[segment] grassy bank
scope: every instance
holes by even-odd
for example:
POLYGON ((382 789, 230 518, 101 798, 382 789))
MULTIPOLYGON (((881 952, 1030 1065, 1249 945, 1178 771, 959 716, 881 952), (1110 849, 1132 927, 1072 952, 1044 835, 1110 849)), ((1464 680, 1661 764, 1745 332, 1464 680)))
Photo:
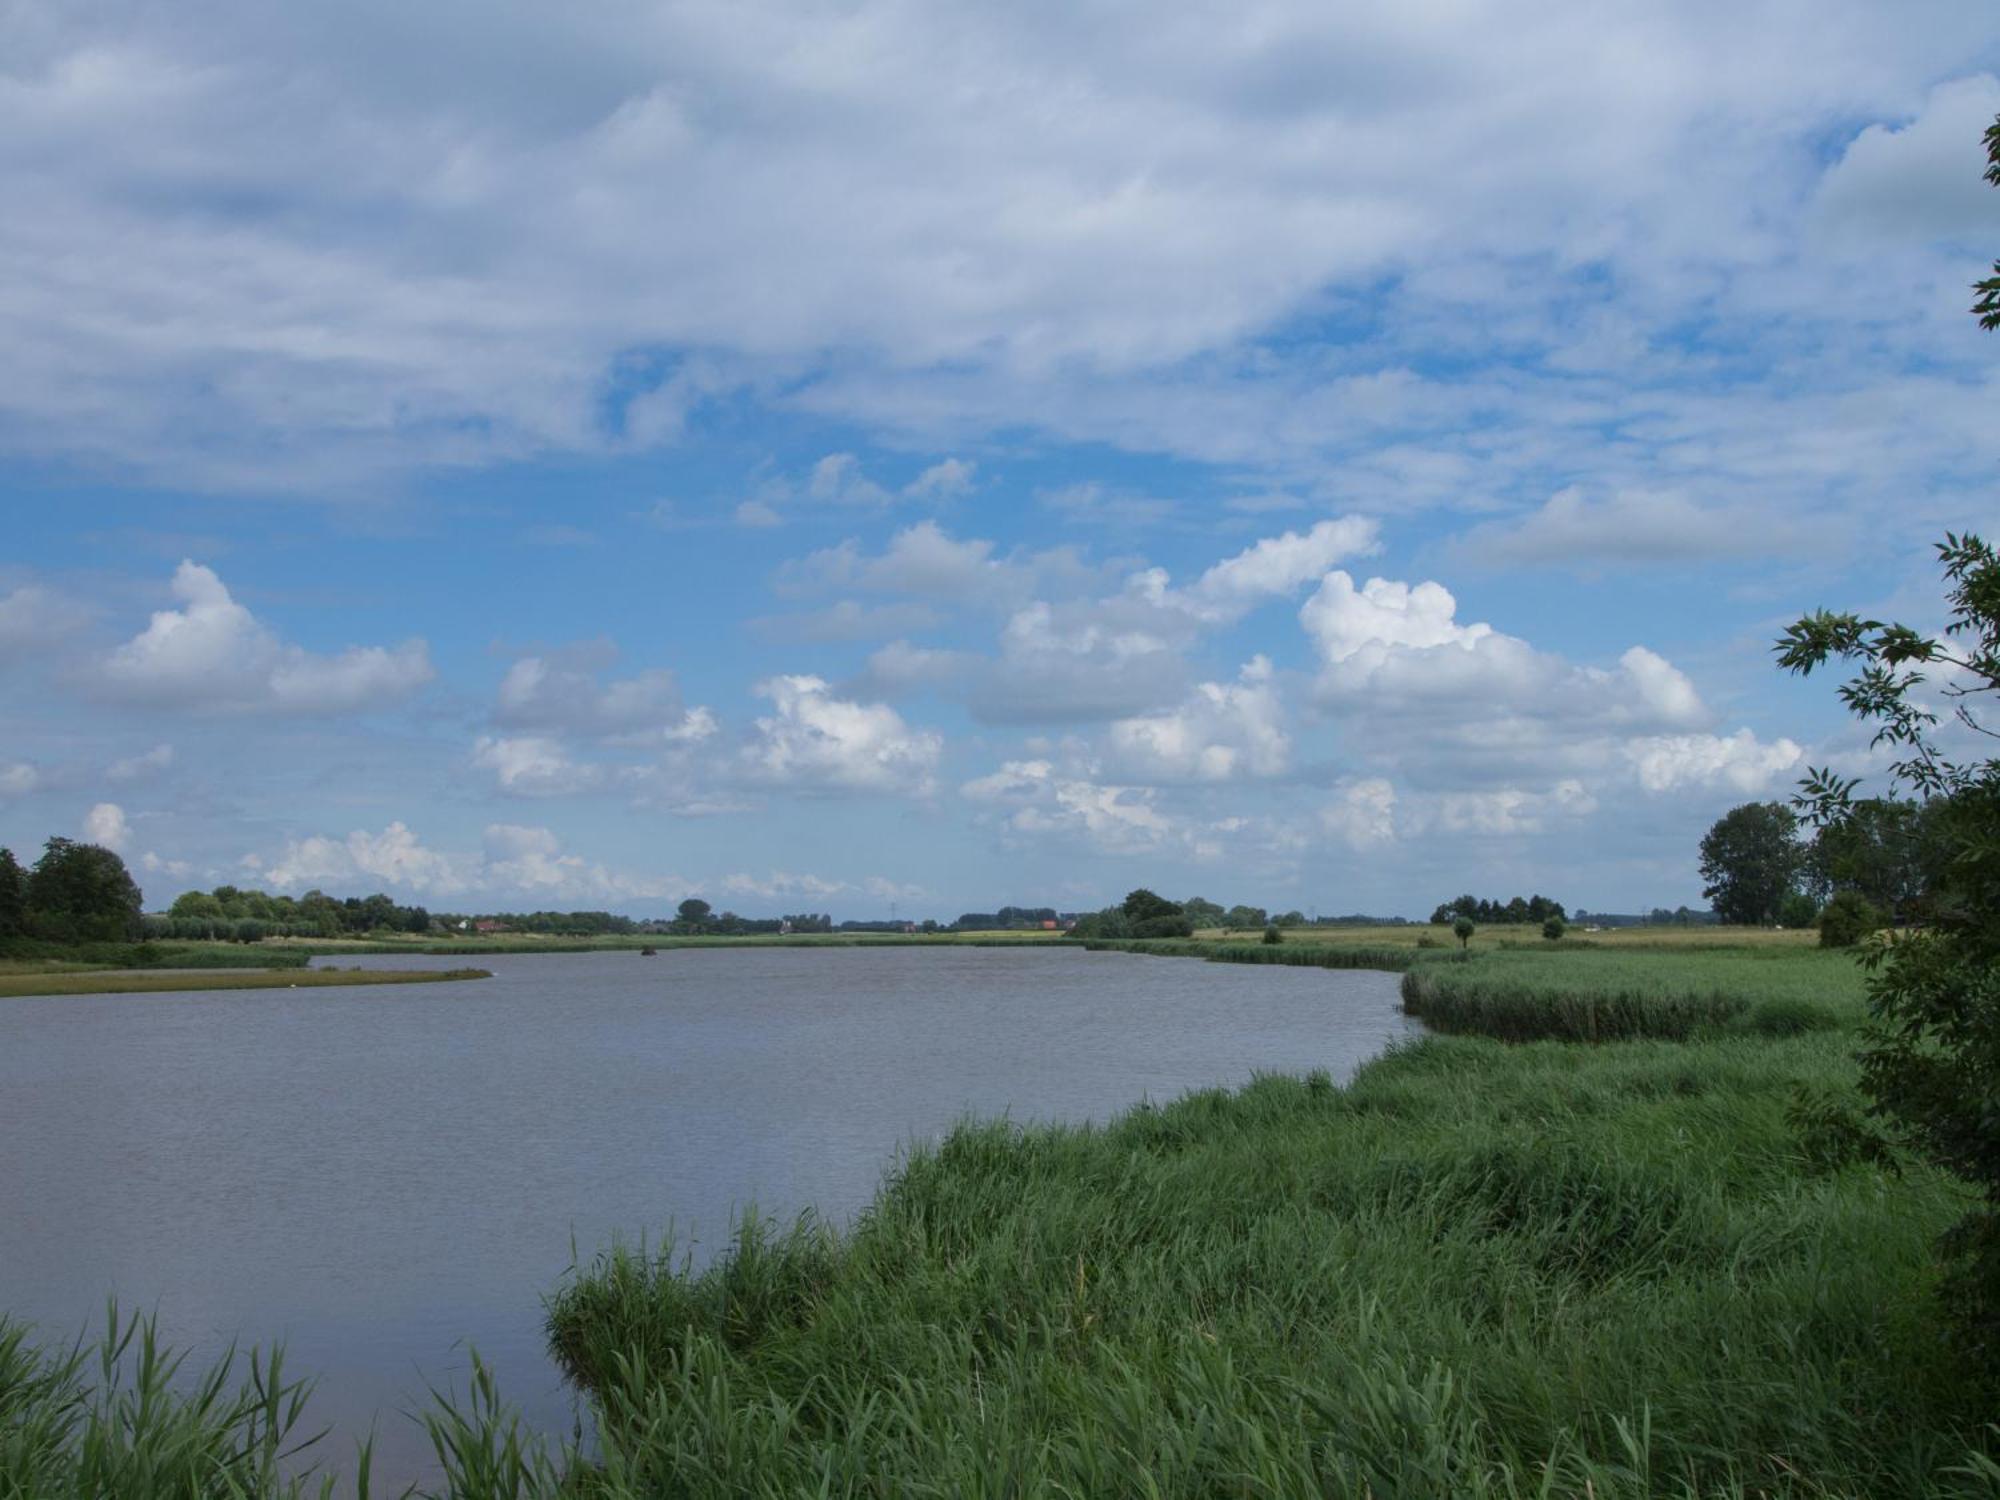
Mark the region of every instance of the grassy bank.
POLYGON ((491 978, 489 971, 470 967, 447 970, 228 969, 163 972, 155 970, 91 970, 60 972, 0 973, 0 998, 83 994, 341 987, 422 983, 491 978))
POLYGON ((580 1480, 580 1494, 1573 1495, 1993 1495, 1992 1400, 1940 1354, 1930 1241, 1956 1211, 1951 1188, 1926 1172, 1815 1166, 1785 1118, 1798 1089, 1851 1095, 1859 978, 1839 956, 1780 952, 1655 957, 1583 952, 1504 953, 1410 970, 1460 1029, 1512 1035, 1614 1035, 1607 1017, 1645 1014, 1652 1037, 1600 1045, 1434 1036, 1371 1065, 1345 1090, 1322 1078, 1278 1079, 1135 1111, 1103 1130, 970 1125, 905 1163, 853 1235, 749 1227, 732 1256, 694 1276, 669 1255, 608 1254, 562 1289, 550 1307, 554 1348, 602 1409, 606 1463, 580 1480))

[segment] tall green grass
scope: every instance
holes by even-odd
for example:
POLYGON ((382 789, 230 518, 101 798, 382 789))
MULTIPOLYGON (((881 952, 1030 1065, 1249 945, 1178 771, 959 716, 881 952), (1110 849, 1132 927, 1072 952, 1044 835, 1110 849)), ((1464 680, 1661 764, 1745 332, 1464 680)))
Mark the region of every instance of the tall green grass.
MULTIPOLYGON (((183 1358, 162 1347, 150 1317, 122 1317, 113 1304, 100 1339, 47 1353, 28 1342, 25 1329, 0 1318, 0 1495, 12 1500, 228 1500, 251 1496, 285 1500, 332 1493, 333 1479, 314 1477, 304 1455, 319 1440, 302 1422, 309 1385, 285 1376, 281 1352, 240 1356, 233 1348, 204 1372, 185 1371, 183 1358)), ((359 1455, 359 1495, 366 1497, 368 1453, 359 1455)))
POLYGON ((1687 950, 1674 955, 1558 950, 1483 953, 1461 967, 1418 966, 1403 974, 1403 1007, 1437 1031, 1487 1036, 1506 1041, 1556 1040, 1594 1042, 1644 1038, 1685 1039, 1703 1033, 1735 1029, 1775 1036, 1855 1023, 1861 1018, 1866 995, 1860 972, 1850 956, 1806 950, 1687 950))
POLYGON ((575 1477, 578 1494, 1629 1496, 1989 1495, 1992 1401, 1942 1354, 1931 1304, 1931 1239, 1953 1213, 1949 1186, 1925 1174, 1814 1166, 1784 1119, 1799 1087, 1852 1091, 1848 1037, 1825 1030, 1585 1047, 1432 1037, 1372 1065, 1345 1090, 1316 1074, 1134 1110, 1106 1129, 969 1124, 905 1161, 852 1234, 745 1223, 733 1253, 702 1269, 666 1251, 609 1250, 550 1302, 551 1347, 599 1409, 604 1463, 575 1477))

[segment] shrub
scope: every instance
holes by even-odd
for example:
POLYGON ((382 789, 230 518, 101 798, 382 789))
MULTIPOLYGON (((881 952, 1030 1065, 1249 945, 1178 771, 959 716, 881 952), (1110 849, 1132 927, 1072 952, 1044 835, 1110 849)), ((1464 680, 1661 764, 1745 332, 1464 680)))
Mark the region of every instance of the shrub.
POLYGON ((1552 916, 1544 921, 1541 929, 1544 938, 1552 942, 1559 941, 1566 935, 1566 924, 1562 918, 1552 916))
POLYGON ((1830 948, 1854 947, 1885 925, 1885 915, 1858 892, 1850 890, 1836 893, 1819 917, 1820 946, 1830 948))
POLYGON ((1280 929, 1275 925, 1267 925, 1263 932, 1262 941, 1264 945, 1278 945, 1283 941, 1280 929))

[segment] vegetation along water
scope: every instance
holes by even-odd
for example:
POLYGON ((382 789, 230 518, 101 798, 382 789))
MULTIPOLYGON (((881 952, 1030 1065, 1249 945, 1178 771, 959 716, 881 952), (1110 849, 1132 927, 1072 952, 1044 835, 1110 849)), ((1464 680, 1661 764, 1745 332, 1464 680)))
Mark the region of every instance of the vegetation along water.
MULTIPOLYGON (((1494 950, 1459 961, 1410 947, 1405 1002, 1441 1031, 1370 1064, 1347 1088, 1323 1076, 1279 1077, 1136 1109, 1098 1128, 969 1123, 901 1163, 850 1233, 811 1222, 742 1225, 732 1252, 697 1271, 674 1246, 605 1250, 552 1292, 549 1338, 594 1418, 586 1452, 525 1430, 489 1381, 428 1412, 448 1495, 542 1495, 1971 1495, 1997 1492, 1992 1401, 1941 1342, 1933 1239, 1961 1208, 1961 1193, 1922 1163, 1860 1151, 1838 1125, 1853 1101, 1863 976, 1843 955, 1768 943, 1756 947, 1494 950)), ((0 1378, 9 1417, 0 1493, 101 1494, 105 1474, 139 1494, 308 1492, 267 1462, 286 1404, 269 1387, 168 1398, 142 1358, 81 1366, 12 1340, 0 1378), (178 1461, 205 1466, 208 1489, 173 1488, 178 1461)))

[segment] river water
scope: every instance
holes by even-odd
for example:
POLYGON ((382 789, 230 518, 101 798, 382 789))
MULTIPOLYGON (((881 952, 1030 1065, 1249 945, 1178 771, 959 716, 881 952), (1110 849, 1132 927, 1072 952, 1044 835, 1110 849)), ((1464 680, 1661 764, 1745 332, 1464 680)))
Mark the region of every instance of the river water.
MULTIPOLYGON (((1086 953, 1069 948, 752 948, 491 956, 492 980, 440 985, 0 999, 0 1310, 64 1341, 101 1318, 106 1297, 158 1313, 163 1332, 201 1358, 230 1342, 286 1341, 288 1370, 319 1376, 313 1417, 333 1428, 325 1457, 338 1462, 373 1427, 379 1479, 399 1483, 427 1472, 428 1446, 410 1419, 428 1386, 463 1389, 471 1346, 498 1371, 504 1395, 545 1431, 569 1431, 575 1406, 542 1352, 541 1299, 573 1261, 620 1237, 658 1242, 669 1223, 699 1262, 727 1242, 733 1217, 749 1209, 786 1219, 808 1206, 842 1223, 867 1201, 905 1143, 933 1139, 964 1115, 1099 1122, 1147 1097, 1162 1103, 1196 1087, 1246 1084, 1256 1072, 1328 1069, 1339 1079, 1416 1026, 1399 1013, 1395 975, 1086 953)), ((452 966, 465 960, 398 957, 333 960, 368 967, 452 966)))

